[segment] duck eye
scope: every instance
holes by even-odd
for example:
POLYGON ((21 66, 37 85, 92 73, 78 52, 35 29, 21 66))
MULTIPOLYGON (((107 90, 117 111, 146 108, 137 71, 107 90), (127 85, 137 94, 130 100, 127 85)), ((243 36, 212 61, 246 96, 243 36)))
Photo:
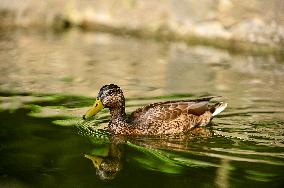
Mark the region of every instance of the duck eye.
POLYGON ((112 95, 112 93, 113 92, 109 91, 108 92, 107 91, 105 95, 108 96, 112 95))

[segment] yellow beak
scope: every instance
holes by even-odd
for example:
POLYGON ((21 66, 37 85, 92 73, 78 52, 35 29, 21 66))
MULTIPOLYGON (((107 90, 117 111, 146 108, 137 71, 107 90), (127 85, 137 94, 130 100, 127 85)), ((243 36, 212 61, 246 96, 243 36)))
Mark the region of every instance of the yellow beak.
POLYGON ((103 158, 96 156, 89 155, 85 154, 85 157, 91 160, 96 168, 99 169, 101 162, 102 164, 103 158))
POLYGON ((97 97, 95 104, 87 111, 85 115, 83 115, 83 119, 88 119, 93 116, 94 116, 100 111, 104 108, 104 107, 100 99, 98 98, 97 97))

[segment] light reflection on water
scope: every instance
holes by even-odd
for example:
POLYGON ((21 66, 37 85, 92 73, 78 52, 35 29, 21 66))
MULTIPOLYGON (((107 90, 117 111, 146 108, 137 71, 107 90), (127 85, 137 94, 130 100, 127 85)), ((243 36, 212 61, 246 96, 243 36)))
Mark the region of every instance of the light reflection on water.
POLYGON ((181 43, 165 43, 97 33, 84 33, 74 30, 61 34, 16 32, 0 34, 0 52, 1 130, 0 185, 7 186, 19 185, 20 187, 43 186, 51 187, 55 185, 63 187, 78 185, 83 187, 104 186, 109 185, 100 182, 91 161, 83 156, 85 155, 111 159, 122 164, 123 168, 111 184, 117 187, 134 186, 173 186, 177 187, 214 185, 220 187, 237 186, 267 186, 278 187, 284 182, 281 173, 284 169, 283 150, 284 136, 284 64, 281 59, 273 56, 260 57, 238 54, 232 54, 221 50, 200 46, 187 46, 181 43), (97 126, 92 126, 93 122, 82 123, 81 116, 91 103, 101 86, 110 83, 115 83, 121 86, 127 99, 127 113, 150 102, 179 99, 204 95, 222 95, 229 106, 223 114, 214 120, 214 124, 200 134, 184 138, 123 138, 123 150, 118 152, 121 143, 109 142, 108 133, 97 135, 97 129, 107 126, 109 116, 107 110, 100 113, 95 121, 97 126), (22 160, 27 161, 31 165, 26 165, 22 160), (78 125, 74 133, 73 125, 78 125))

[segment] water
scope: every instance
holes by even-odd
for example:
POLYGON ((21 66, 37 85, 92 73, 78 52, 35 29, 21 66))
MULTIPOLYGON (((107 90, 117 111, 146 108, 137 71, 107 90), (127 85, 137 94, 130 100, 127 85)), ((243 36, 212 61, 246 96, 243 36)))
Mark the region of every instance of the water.
POLYGON ((184 44, 130 38, 100 33, 86 33, 74 30, 64 33, 55 33, 15 31, 0 34, 0 102, 0 154, 0 187, 242 187, 283 187, 284 157, 284 64, 282 57, 272 56, 259 57, 246 54, 233 54, 225 51, 203 46, 188 46, 184 44), (225 112, 215 119, 213 125, 196 133, 183 137, 151 137, 123 138, 112 137, 104 130, 109 120, 108 110, 103 110, 94 121, 84 122, 80 118, 92 103, 100 87, 109 83, 115 83, 121 86, 127 99, 126 105, 128 112, 151 102, 190 98, 207 95, 221 95, 229 105, 225 112), (97 170, 93 163, 102 162, 106 164, 105 169, 97 170))

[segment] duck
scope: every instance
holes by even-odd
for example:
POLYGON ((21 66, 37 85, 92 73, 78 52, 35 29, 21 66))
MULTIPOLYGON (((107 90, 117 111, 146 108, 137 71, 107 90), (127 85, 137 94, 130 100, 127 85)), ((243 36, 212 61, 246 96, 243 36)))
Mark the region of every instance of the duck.
POLYGON ((94 104, 83 116, 83 120, 89 120, 104 108, 109 109, 111 118, 107 128, 110 134, 117 135, 132 135, 136 136, 141 135, 162 135, 185 134, 190 132, 196 128, 200 127, 204 127, 210 123, 213 118, 220 113, 227 107, 227 103, 221 102, 213 104, 209 104, 210 100, 220 96, 211 96, 194 99, 178 100, 159 102, 146 105, 137 109, 128 116, 125 112, 125 98, 123 92, 120 87, 115 84, 109 84, 101 87, 97 96, 94 104))

